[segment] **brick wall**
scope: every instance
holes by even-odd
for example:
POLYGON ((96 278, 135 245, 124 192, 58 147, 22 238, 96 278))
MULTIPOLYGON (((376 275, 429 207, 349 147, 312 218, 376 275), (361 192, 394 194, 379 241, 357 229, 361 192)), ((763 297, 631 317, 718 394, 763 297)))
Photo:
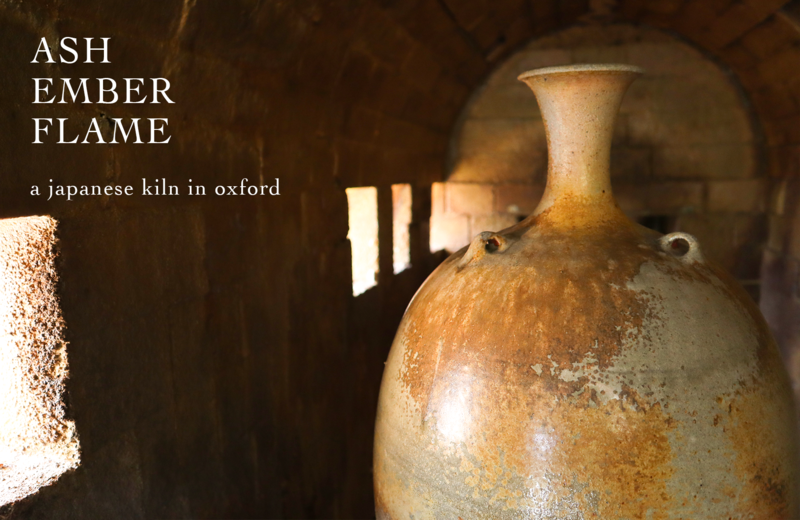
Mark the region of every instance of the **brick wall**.
POLYGON ((769 209, 769 235, 761 271, 764 285, 761 307, 780 345, 791 375, 796 395, 800 398, 800 192, 800 179, 792 178, 776 181, 771 194, 769 209))

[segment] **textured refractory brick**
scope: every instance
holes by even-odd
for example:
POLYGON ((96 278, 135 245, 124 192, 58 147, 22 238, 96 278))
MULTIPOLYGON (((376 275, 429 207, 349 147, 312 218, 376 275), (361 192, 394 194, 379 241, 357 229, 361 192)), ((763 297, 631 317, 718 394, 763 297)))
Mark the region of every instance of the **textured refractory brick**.
POLYGON ((431 251, 436 251, 445 250, 449 252, 455 252, 469 243, 469 217, 465 215, 448 215, 446 216, 435 216, 431 218, 430 247, 431 251))
POLYGON ((493 194, 492 185, 476 184, 449 183, 447 187, 449 203, 449 211, 453 213, 477 215, 484 215, 492 213, 493 207, 493 194))
POLYGON ((749 179, 745 180, 719 181, 709 183, 709 211, 745 212, 760 213, 764 211, 767 199, 767 184, 765 179, 749 179))
POLYGON ((495 211, 502 213, 504 212, 519 215, 527 215, 533 212, 540 200, 544 190, 544 185, 539 184, 537 185, 505 185, 497 186, 495 190, 495 211))
POLYGON ((79 448, 74 423, 65 419, 62 398, 63 382, 67 375, 66 345, 62 334, 64 326, 54 289, 56 280, 53 245, 56 222, 48 217, 27 217, 0 221, 0 505, 16 501, 36 491, 79 463, 79 448))

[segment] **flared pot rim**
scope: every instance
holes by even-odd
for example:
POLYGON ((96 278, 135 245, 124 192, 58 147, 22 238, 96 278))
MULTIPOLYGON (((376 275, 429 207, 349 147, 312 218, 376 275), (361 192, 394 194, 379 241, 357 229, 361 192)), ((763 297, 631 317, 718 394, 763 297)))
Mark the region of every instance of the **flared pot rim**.
POLYGON ((645 72, 643 68, 633 65, 627 64, 575 64, 573 65, 556 66, 534 69, 524 72, 518 76, 518 80, 544 75, 577 73, 594 72, 629 73, 642 74, 645 72))

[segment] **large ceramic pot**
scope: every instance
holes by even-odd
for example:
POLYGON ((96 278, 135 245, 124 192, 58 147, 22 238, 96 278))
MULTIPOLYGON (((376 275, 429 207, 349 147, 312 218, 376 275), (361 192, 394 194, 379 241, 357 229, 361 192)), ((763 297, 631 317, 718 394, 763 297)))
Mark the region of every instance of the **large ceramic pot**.
POLYGON ((790 386, 775 344, 755 304, 729 275, 705 258, 695 238, 680 232, 664 236, 631 222, 617 207, 611 192, 609 162, 613 123, 625 90, 641 71, 625 65, 585 65, 534 70, 519 77, 536 93, 547 130, 549 161, 547 189, 536 211, 520 224, 497 233, 480 233, 468 247, 452 255, 429 277, 408 307, 385 366, 375 434, 374 475, 378 519, 729 519, 798 519, 795 424, 790 386))

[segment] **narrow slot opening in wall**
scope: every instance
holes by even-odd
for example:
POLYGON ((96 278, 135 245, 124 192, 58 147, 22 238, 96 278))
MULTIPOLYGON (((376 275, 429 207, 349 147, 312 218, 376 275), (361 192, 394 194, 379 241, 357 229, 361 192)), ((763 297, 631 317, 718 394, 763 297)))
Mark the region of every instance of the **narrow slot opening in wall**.
POLYGON ((409 227, 412 217, 412 192, 410 184, 394 184, 392 188, 393 212, 393 268, 394 274, 398 274, 411 266, 410 255, 410 240, 409 227))
MULTIPOLYGON (((448 249, 448 241, 451 237, 445 219, 445 183, 438 182, 431 185, 431 210, 430 225, 429 248, 432 253, 448 249)), ((466 229, 464 234, 466 235, 466 229)))
POLYGON ((347 237, 351 241, 352 257, 352 273, 353 295, 358 296, 377 284, 377 276, 379 272, 378 221, 377 191, 375 187, 346 188, 346 193, 348 201, 349 225, 349 231, 347 237))

